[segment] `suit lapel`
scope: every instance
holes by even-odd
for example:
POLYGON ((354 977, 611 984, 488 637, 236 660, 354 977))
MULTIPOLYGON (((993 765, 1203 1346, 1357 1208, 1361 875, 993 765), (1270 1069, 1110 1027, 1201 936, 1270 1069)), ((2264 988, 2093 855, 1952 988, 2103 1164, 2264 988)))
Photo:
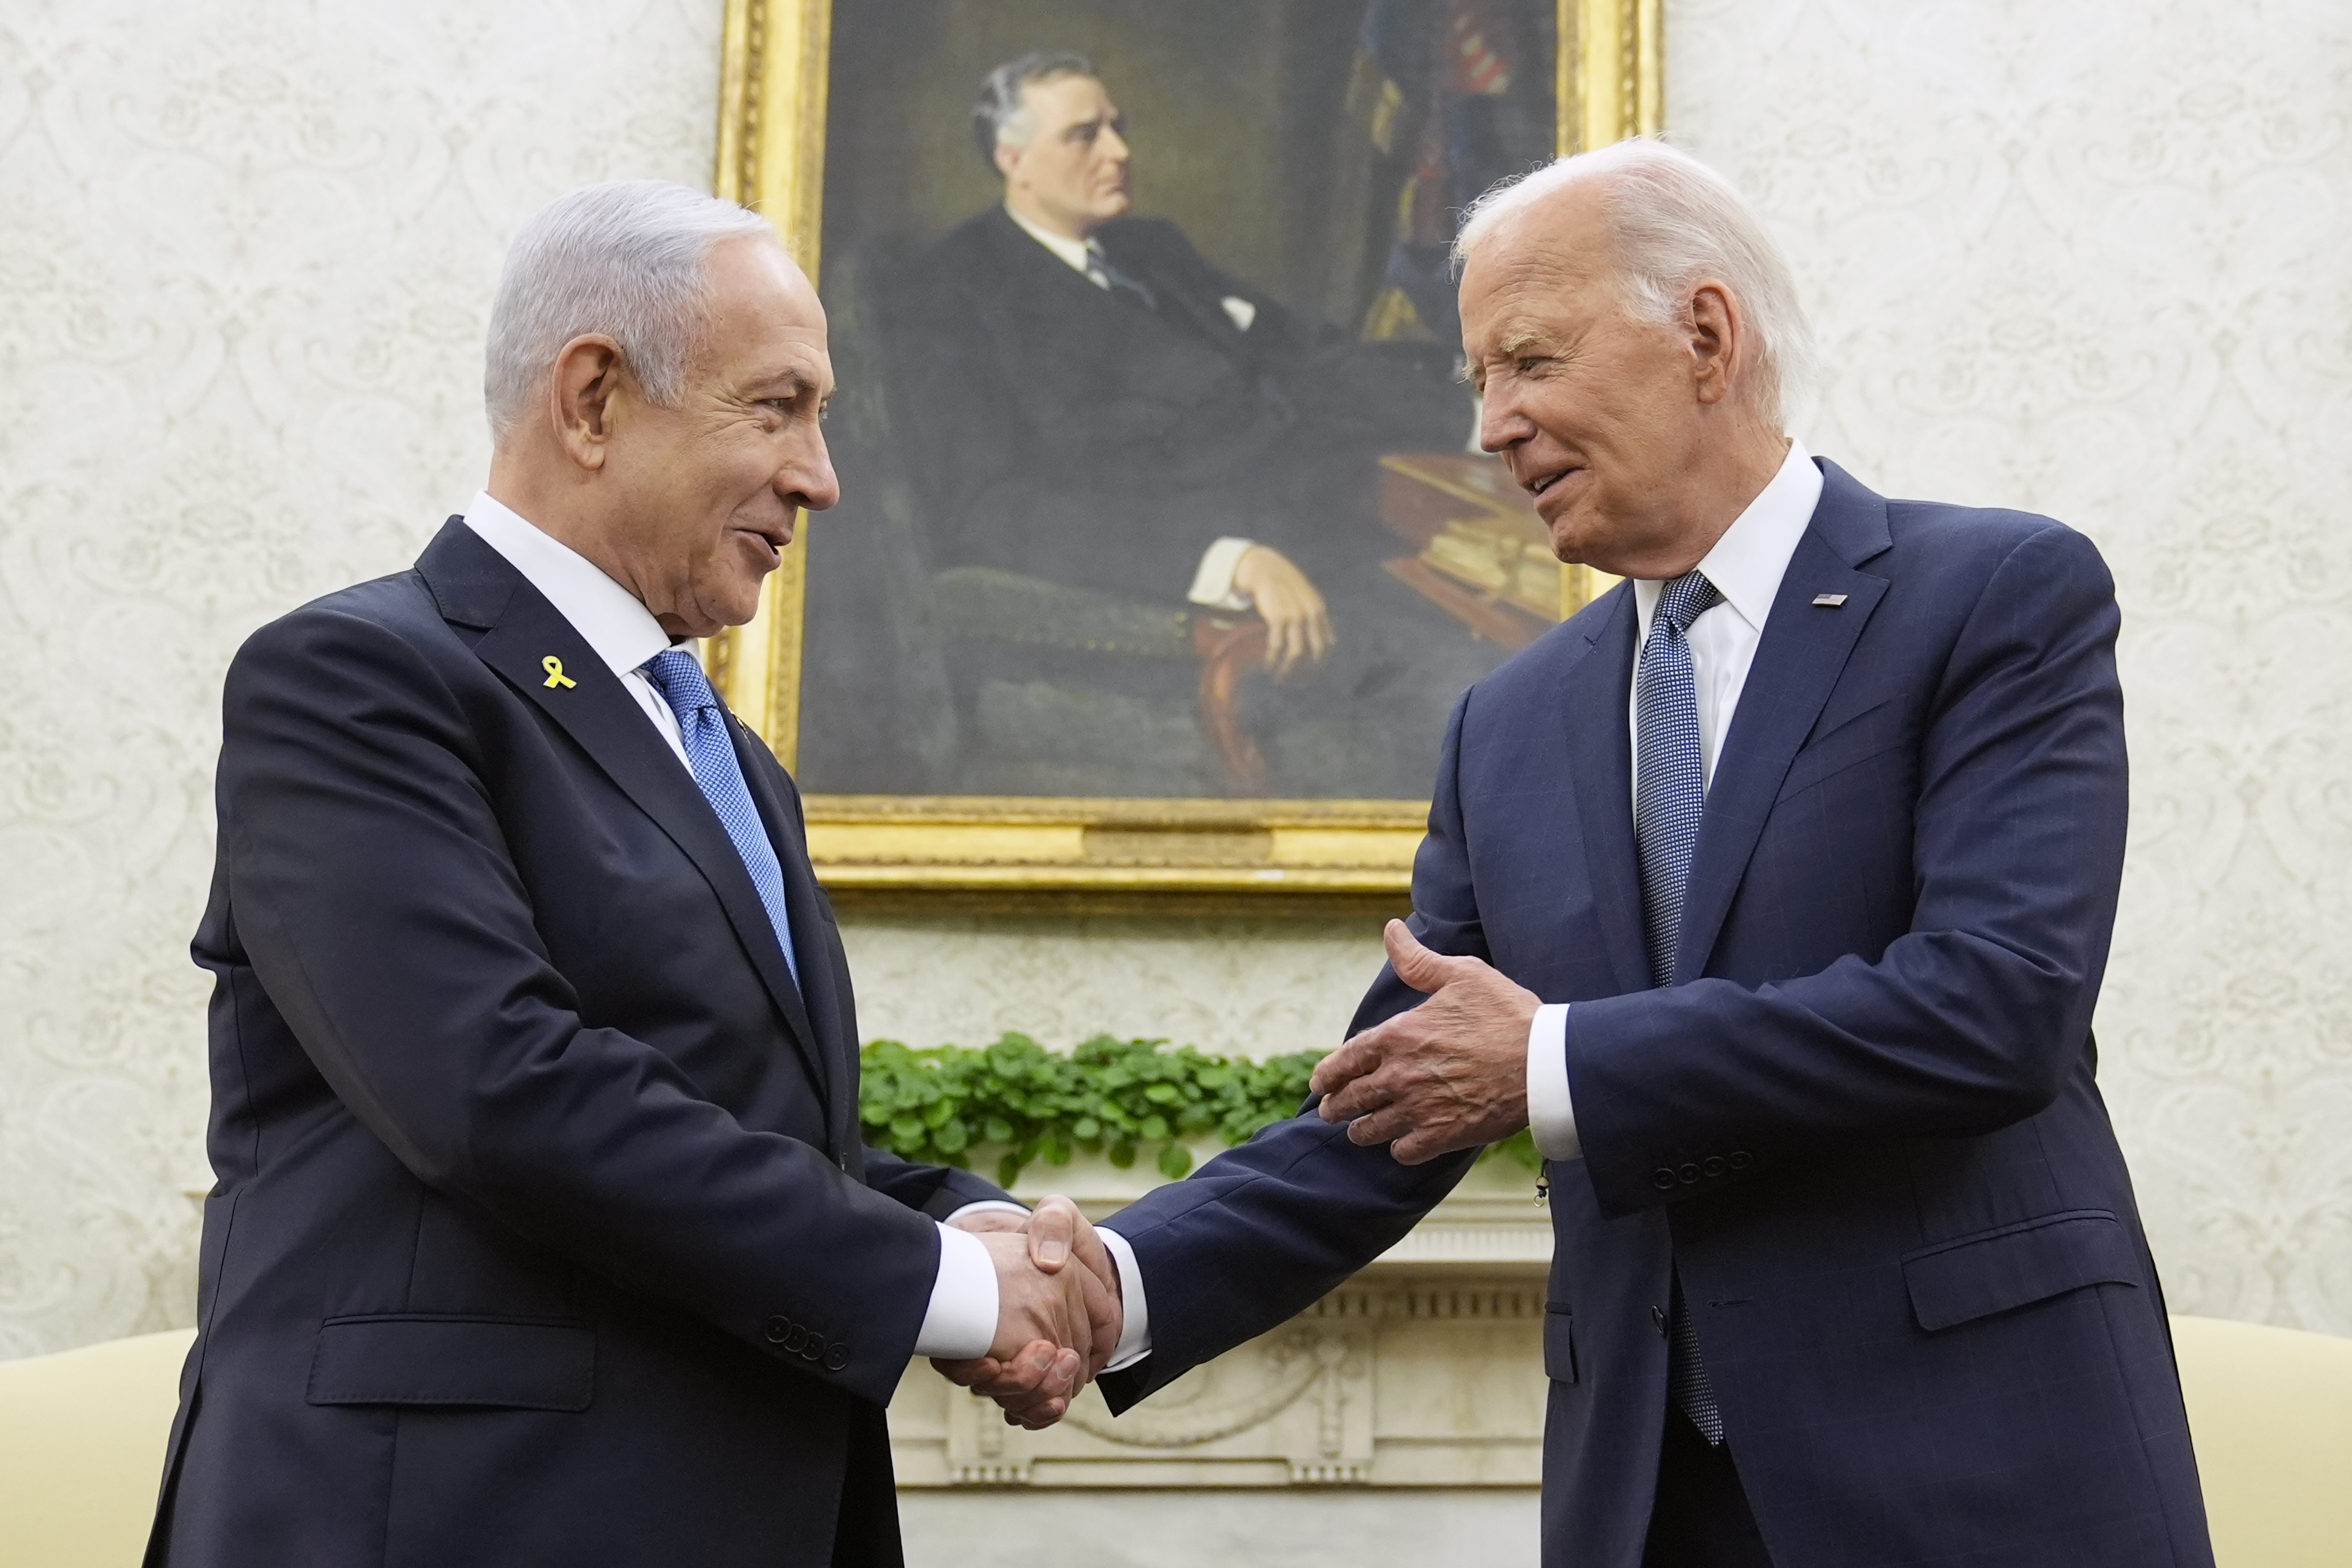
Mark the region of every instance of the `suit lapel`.
POLYGON ((1822 497, 1782 579, 1722 747, 1707 796, 1686 887, 1674 970, 1677 983, 1702 973, 1787 771, 1834 689, 1888 582, 1855 569, 1891 544, 1884 500, 1825 461, 1822 497), (1813 604, 1822 595, 1844 595, 1834 607, 1813 604))
POLYGON ((1613 973, 1622 993, 1652 987, 1632 826, 1629 703, 1637 618, 1630 584, 1612 590, 1611 613, 1589 637, 1591 650, 1563 678, 1562 715, 1573 761, 1570 768, 1595 909, 1613 973))
POLYGON ((730 731, 740 767, 761 812, 780 862, 797 957, 800 989, 811 1024, 810 1033, 824 1066, 829 1133, 835 1152, 847 1159, 856 1148, 856 1040, 842 1037, 834 1024, 847 1014, 836 994, 831 946, 833 926, 824 915, 799 818, 772 775, 782 769, 757 737, 730 713, 730 731))
POLYGON ((748 871, 708 802, 631 695, 568 621, 502 557, 460 522, 446 529, 417 563, 450 618, 472 625, 459 601, 487 603, 481 590, 502 576, 510 579, 502 606, 486 617, 487 629, 475 648, 478 657, 550 717, 667 835, 708 880, 821 1090, 829 1092, 830 1079, 809 1018, 748 871), (552 678, 544 660, 560 659, 563 679, 552 678))

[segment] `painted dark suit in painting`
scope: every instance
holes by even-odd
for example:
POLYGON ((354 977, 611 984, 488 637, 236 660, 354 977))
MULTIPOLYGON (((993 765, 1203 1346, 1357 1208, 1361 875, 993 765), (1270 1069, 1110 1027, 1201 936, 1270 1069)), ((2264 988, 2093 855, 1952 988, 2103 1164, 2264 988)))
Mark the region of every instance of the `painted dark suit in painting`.
MULTIPOLYGON (((1331 0, 1226 21, 1280 34, 1304 109, 1281 110, 1265 159, 1297 164, 1297 202, 1204 218, 1199 196, 1240 186, 1231 170, 1196 173, 1186 222, 1136 213, 1117 92, 1145 91, 1160 61, 1045 53, 1007 61, 990 73, 974 116, 974 142, 1002 195, 928 239, 828 216, 826 289, 845 372, 835 447, 867 505, 812 531, 808 712, 856 714, 856 725, 809 724, 811 788, 860 793, 1409 797, 1421 796, 1452 700, 1509 651, 1382 568, 1416 550, 1382 520, 1382 458, 1398 453, 1462 453, 1472 423, 1442 257, 1451 207, 1549 148, 1549 6, 1454 0, 1331 0), (1294 235, 1278 286, 1214 259, 1249 227, 1294 235), (1207 741, 1216 658, 1228 664, 1229 719, 1264 762, 1252 774, 1207 741), (1292 583, 1329 636, 1286 660, 1280 582, 1292 583)), ((1208 26, 1189 15, 1130 27, 1166 48, 1208 26)), ((1164 157, 1195 133, 1161 105, 1146 142, 1164 157)), ((859 47, 855 29, 836 50, 836 91, 859 47)), ((1237 112, 1233 100, 1200 102, 1204 121, 1237 112)))

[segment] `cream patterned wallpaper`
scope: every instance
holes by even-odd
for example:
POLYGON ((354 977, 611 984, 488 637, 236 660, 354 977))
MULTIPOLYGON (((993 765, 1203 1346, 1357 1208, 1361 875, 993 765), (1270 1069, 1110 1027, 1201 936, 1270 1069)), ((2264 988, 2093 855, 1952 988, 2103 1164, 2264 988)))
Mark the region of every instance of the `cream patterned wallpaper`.
POLYGON ((1878 0, 1679 0, 1669 5, 1669 124, 1760 204, 1802 280, 1831 374, 1808 442, 1885 492, 2024 508, 2064 519, 2099 542, 2117 577, 2136 801, 2122 914, 2099 1022, 2105 1089, 2121 1129, 2174 1310, 2352 1333, 2352 299, 2343 288, 2352 247, 2352 12, 2336 0, 1990 0, 1894 5, 1878 0))
POLYGON ((222 670, 247 631, 307 597, 405 565, 439 521, 479 485, 488 451, 479 410, 481 331, 506 237, 557 191, 596 178, 648 174, 708 184, 715 114, 719 0, 260 0, 163 5, 143 0, 16 0, 0 12, 0 631, 16 697, 0 709, 0 1357, 192 1320, 194 1205, 182 1189, 202 1184, 204 981, 185 957, 211 864, 210 776, 222 670))
MULTIPOLYGON (((124 0, 17 0, 0 25, 0 643, 17 676, 0 737, 0 1357, 188 1321, 202 1116, 202 980, 184 957, 210 864, 209 782, 220 671, 247 630, 304 597, 399 566, 479 480, 478 337, 499 252, 516 222, 561 187, 615 174, 708 178, 719 0, 423 0, 403 7, 270 0, 163 8, 124 0)), ((2352 625, 2352 545, 2326 524, 2351 481, 2352 317, 2333 281, 2352 242, 2352 26, 2333 3, 1679 0, 1669 5, 1670 115, 1679 136, 1753 193, 1799 263, 1832 374, 1808 438, 1885 489, 2048 510, 2099 539, 2122 584, 2138 797, 2126 914, 2103 1017, 2105 1074, 2179 1308, 2352 1331, 2352 1015, 2340 966, 2347 943, 2345 638, 2352 625)), ((868 1031, 925 1043, 1022 1027, 1058 1044, 1100 1027, 1265 1053, 1333 1040, 1378 955, 1365 923, 863 919, 846 922, 868 1031)))

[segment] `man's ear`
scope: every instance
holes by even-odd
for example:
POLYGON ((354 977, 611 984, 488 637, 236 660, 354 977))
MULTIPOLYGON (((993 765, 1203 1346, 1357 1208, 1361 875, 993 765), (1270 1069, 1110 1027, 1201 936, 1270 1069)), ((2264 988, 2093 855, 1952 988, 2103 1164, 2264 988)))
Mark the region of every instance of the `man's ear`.
POLYGON ((1707 405, 1725 400, 1747 368, 1745 314, 1723 285, 1711 279, 1700 282, 1693 295, 1685 316, 1697 400, 1707 405))
POLYGON ((550 395, 557 434, 568 456, 582 468, 593 471, 603 468, 614 425, 615 403, 625 374, 622 353, 615 341, 602 334, 584 334, 569 342, 559 353, 551 377, 550 395))
POLYGON ((1002 175, 1007 180, 1011 181, 1023 148, 999 143, 992 151, 992 161, 1002 175))

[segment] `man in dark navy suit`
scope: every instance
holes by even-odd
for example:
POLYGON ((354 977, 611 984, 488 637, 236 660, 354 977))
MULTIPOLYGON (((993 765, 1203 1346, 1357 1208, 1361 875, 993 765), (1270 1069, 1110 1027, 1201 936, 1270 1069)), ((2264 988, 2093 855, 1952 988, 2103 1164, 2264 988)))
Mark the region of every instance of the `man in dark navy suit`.
POLYGON ((1547 1564, 2193 1568, 2211 1557, 2158 1282, 2095 1079, 2091 1020, 2108 946, 2125 839, 2126 764, 2112 581, 2090 542, 2044 517, 1882 499, 1786 437, 1782 408, 1807 372, 1807 331, 1785 264, 1732 188, 1685 154, 1636 142, 1559 163, 1481 204, 1457 246, 1468 363, 1483 392, 1483 438, 1537 500, 1559 556, 1632 578, 1471 689, 1449 725, 1412 899, 1349 1042, 1318 1068, 1318 1107, 1122 1211, 1103 1232, 1122 1269, 1127 1331, 1104 1387, 1119 1408, 1301 1309, 1389 1246, 1454 1184, 1478 1148, 1528 1126, 1544 1155, 1557 1245, 1542 1344, 1549 1388, 1543 1520, 1547 1564))
POLYGON ((634 182, 575 191, 534 217, 514 242, 491 317, 488 394, 497 447, 488 485, 404 573, 320 599, 256 633, 226 678, 216 879, 194 952, 212 973, 213 1192, 205 1206, 198 1320, 148 1560, 177 1568, 313 1568, 326 1564, 892 1565, 901 1561, 883 1408, 914 1353, 1051 1418, 1118 1332, 1118 1305, 1089 1268, 1064 1268, 1076 1212, 1052 1199, 1037 1222, 969 1173, 915 1166, 860 1143, 856 1014, 840 938, 808 864, 795 787, 764 744, 726 710, 682 641, 748 621, 799 513, 837 495, 817 416, 832 387, 823 310, 762 219, 678 186, 634 182))

